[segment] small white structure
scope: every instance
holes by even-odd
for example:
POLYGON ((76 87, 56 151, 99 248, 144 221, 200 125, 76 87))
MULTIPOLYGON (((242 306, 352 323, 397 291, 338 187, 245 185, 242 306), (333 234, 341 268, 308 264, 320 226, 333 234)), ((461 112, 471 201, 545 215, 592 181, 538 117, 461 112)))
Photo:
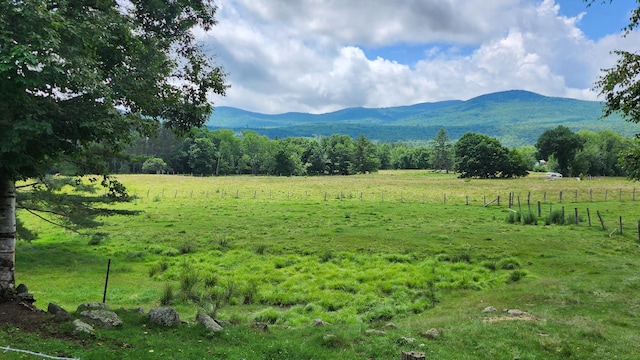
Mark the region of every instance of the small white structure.
POLYGON ((547 172, 546 174, 546 178, 549 179, 558 179, 563 177, 562 174, 553 172, 547 172))

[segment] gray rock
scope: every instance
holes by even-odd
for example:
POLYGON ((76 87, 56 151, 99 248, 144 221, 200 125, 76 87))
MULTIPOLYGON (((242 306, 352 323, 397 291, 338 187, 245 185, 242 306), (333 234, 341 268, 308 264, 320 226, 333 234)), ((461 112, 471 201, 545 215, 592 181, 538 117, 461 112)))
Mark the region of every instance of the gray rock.
POLYGON ((312 326, 325 326, 330 325, 330 324, 322 320, 322 319, 317 318, 313 320, 312 326))
POLYGON ((48 306, 48 312, 51 314, 55 315, 57 318, 62 319, 67 319, 71 316, 70 315, 67 311, 60 306, 54 303, 49 303, 48 306))
POLYGON ((397 327, 396 323, 390 322, 386 324, 382 327, 389 329, 396 329, 397 327))
POLYGON ((485 308, 482 311, 482 313, 486 313, 497 312, 497 309, 496 308, 492 306, 489 306, 485 308))
POLYGON ((28 289, 26 285, 21 283, 21 284, 18 285, 15 290, 17 295, 26 294, 28 293, 28 289))
POLYGON ((399 341, 400 344, 410 344, 416 342, 416 340, 415 338, 405 337, 401 337, 399 341))
POLYGON ((16 296, 22 301, 29 304, 32 304, 37 301, 34 298, 32 294, 28 293, 20 293, 16 296))
POLYGON ((223 327, 217 322, 208 315, 204 314, 201 314, 197 316, 197 321, 206 328, 207 331, 212 332, 219 332, 223 330, 223 327))
POLYGON ((439 330, 435 328, 432 328, 428 330, 422 335, 426 338, 430 339, 434 339, 440 336, 441 334, 439 330))
POLYGON ((366 331, 365 329, 365 334, 370 335, 376 335, 385 336, 386 334, 386 332, 380 330, 372 329, 367 329, 366 331))
POLYGON ((507 314, 514 316, 522 316, 527 314, 527 313, 518 309, 509 309, 505 312, 507 312, 507 314))
POLYGON ((80 333, 84 333, 92 335, 96 333, 95 332, 94 328, 90 325, 78 319, 77 319, 73 321, 74 331, 73 329, 73 334, 76 335, 80 333))
POLYGON ((256 322, 252 324, 251 327, 255 328, 263 332, 268 332, 269 330, 268 324, 259 322, 256 322))
POLYGON ((76 311, 79 313, 84 311, 91 310, 109 310, 109 306, 107 304, 103 303, 96 302, 92 302, 90 303, 86 303, 79 305, 76 311))
POLYGON ((175 310, 169 307, 163 307, 159 308, 154 308, 150 310, 147 316, 155 324, 167 327, 171 327, 179 325, 181 322, 179 315, 175 310))
POLYGON ((89 322, 94 324, 99 325, 105 328, 109 328, 118 327, 122 325, 121 319, 114 312, 107 310, 87 310, 81 312, 80 315, 83 319, 89 322))

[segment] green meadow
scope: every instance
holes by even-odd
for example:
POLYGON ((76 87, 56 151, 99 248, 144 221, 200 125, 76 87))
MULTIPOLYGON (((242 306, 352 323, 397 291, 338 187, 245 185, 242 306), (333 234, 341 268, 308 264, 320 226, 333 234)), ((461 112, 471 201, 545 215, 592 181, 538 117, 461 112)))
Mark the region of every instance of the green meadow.
MULTIPOLYGON (((136 199, 120 207, 141 211, 137 216, 104 218, 104 225, 84 235, 71 233, 27 214, 19 214, 26 224, 41 234, 37 241, 17 243, 16 282, 27 284, 41 309, 54 302, 73 312, 79 303, 102 301, 107 264, 111 260, 106 302, 115 310, 173 306, 187 322, 193 322, 197 312, 206 312, 225 323, 225 331, 211 336, 198 326, 183 325, 177 329, 159 329, 134 313, 118 310, 126 323, 120 330, 97 330, 96 337, 74 342, 41 338, 0 325, 0 345, 85 359, 399 359, 402 351, 421 351, 430 359, 637 359, 640 355, 640 250, 639 245, 640 185, 620 178, 546 180, 543 174, 533 174, 524 179, 491 180, 459 179, 454 175, 421 171, 383 171, 374 174, 326 177, 197 177, 162 175, 118 175, 136 199), (510 316, 502 309, 520 309, 525 316, 510 316), (441 332, 435 339, 423 334, 433 327, 441 332), (268 333, 253 327, 256 323, 268 325, 268 333), (322 319, 329 325, 311 326, 315 319, 322 319), (488 305, 499 310, 494 313, 482 313, 488 305), (366 333, 370 329, 383 330, 386 335, 366 333)), ((23 359, 26 355, 4 353, 8 359, 23 359)))

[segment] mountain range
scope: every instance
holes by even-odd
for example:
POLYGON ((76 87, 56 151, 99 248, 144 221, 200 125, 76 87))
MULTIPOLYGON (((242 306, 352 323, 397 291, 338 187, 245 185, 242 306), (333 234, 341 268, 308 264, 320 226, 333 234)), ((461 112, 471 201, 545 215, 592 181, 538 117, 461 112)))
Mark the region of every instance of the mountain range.
POLYGON ((347 134, 354 138, 362 134, 373 140, 384 142, 408 142, 419 143, 432 140, 440 129, 445 128, 451 140, 455 140, 467 132, 481 133, 497 138, 507 147, 534 145, 542 132, 562 124, 575 132, 582 130, 598 131, 608 129, 629 137, 640 131, 640 126, 623 120, 618 114, 601 120, 603 104, 599 102, 546 96, 522 90, 511 90, 483 95, 465 101, 453 100, 383 108, 348 108, 330 113, 316 114, 294 112, 279 114, 265 114, 246 111, 238 108, 221 106, 216 107, 207 124, 210 129, 223 128, 237 130, 252 130, 271 138, 328 136, 334 134, 347 134))

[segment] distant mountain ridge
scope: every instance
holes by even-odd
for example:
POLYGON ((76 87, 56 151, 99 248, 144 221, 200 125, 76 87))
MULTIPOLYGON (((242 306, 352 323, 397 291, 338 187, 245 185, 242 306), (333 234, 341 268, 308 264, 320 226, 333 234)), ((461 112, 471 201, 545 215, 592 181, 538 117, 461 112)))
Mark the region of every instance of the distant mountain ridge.
POLYGON ((503 144, 509 147, 534 144, 542 132, 560 125, 566 126, 574 131, 585 130, 597 131, 609 129, 630 137, 640 130, 638 126, 623 120, 617 115, 601 120, 603 105, 599 102, 546 96, 522 90, 511 90, 482 95, 465 101, 454 100, 384 108, 349 108, 323 114, 298 113, 294 112, 273 115, 251 112, 232 107, 216 107, 207 125, 211 128, 228 128, 236 130, 250 129, 273 138, 328 136, 336 133, 349 135, 353 137, 363 134, 372 140, 388 142, 404 141, 409 142, 423 142, 433 139, 440 128, 446 128, 451 139, 455 140, 467 132, 476 132, 498 138, 503 144))

